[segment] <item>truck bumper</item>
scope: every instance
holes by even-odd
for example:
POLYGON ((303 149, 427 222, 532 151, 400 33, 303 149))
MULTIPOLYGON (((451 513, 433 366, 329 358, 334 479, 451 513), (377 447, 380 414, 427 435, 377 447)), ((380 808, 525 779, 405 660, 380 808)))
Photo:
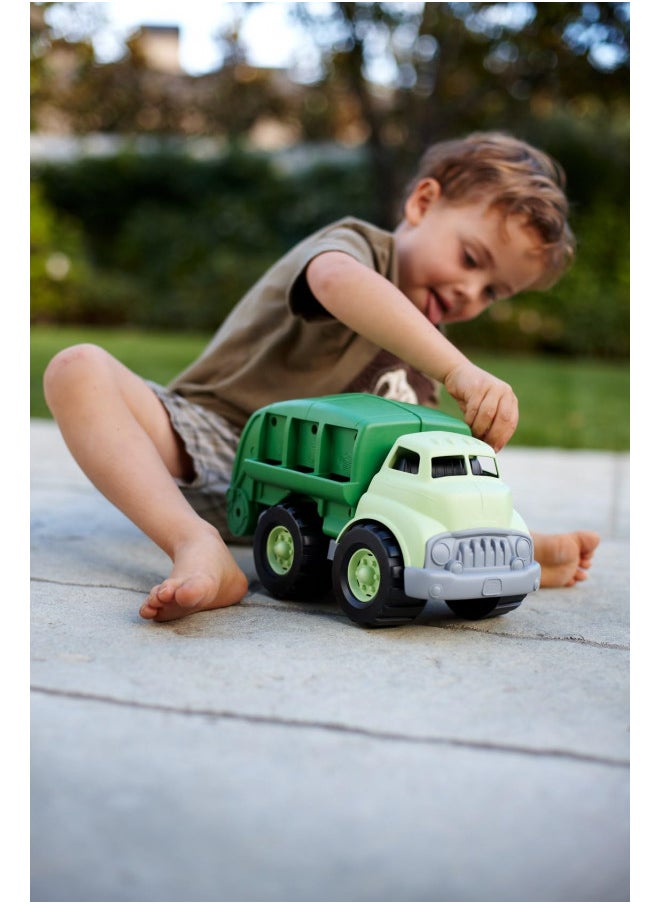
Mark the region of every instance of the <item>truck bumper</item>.
POLYGON ((406 567, 404 571, 404 587, 406 595, 417 599, 438 600, 461 600, 525 595, 538 589, 540 585, 540 565, 534 561, 525 567, 517 569, 510 568, 472 569, 456 574, 444 568, 428 568, 406 567))

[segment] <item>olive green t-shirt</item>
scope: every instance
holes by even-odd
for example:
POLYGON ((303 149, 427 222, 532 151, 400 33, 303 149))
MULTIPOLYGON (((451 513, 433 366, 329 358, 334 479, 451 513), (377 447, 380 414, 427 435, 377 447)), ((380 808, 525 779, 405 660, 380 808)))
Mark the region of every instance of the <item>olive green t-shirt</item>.
POLYGON ((312 397, 348 391, 372 392, 422 404, 434 404, 436 386, 428 379, 338 321, 322 307, 310 291, 305 276, 306 268, 313 258, 326 251, 342 251, 397 285, 397 273, 393 234, 357 219, 347 218, 332 224, 299 243, 269 269, 232 310, 200 357, 173 381, 169 388, 181 395, 218 413, 241 429, 253 411, 272 402, 291 398, 312 397))

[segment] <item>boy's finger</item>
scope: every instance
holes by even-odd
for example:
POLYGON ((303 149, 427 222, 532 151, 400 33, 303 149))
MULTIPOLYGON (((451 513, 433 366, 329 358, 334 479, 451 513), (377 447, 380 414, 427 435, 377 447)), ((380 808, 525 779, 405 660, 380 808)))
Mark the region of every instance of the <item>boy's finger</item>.
POLYGON ((491 431, 498 415, 499 404, 500 400, 497 393, 491 388, 485 394, 479 402, 471 423, 470 424, 473 434, 480 439, 484 439, 487 434, 491 431))
POLYGON ((480 438, 492 447, 495 452, 499 452, 507 443, 511 438, 515 430, 507 426, 503 427, 497 424, 496 424, 490 432, 480 438))
POLYGON ((471 427, 474 435, 488 443, 498 452, 509 440, 515 431, 518 420, 518 411, 517 400, 513 393, 508 391, 501 395, 496 391, 492 391, 485 396, 471 427))

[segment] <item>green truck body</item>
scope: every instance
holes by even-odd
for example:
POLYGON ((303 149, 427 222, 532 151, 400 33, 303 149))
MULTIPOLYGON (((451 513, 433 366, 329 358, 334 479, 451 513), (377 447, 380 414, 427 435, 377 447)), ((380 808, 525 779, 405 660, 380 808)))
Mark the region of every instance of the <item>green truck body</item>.
POLYGON ((510 489, 500 480, 493 449, 472 437, 465 423, 428 408, 365 394, 345 394, 275 403, 254 413, 245 427, 238 447, 228 498, 228 527, 237 536, 254 535, 255 564, 261 580, 272 595, 291 598, 322 596, 331 583, 343 609, 357 623, 371 627, 403 624, 414 620, 430 599, 443 600, 460 617, 479 618, 508 612, 539 585, 540 568, 533 558, 532 540, 523 521, 513 508, 510 489))

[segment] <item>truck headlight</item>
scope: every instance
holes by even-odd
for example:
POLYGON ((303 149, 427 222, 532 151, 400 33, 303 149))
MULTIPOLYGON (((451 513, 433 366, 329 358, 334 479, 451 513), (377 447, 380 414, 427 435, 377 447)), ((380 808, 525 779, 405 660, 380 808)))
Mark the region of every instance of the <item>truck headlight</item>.
POLYGON ((442 541, 436 541, 431 550, 431 558, 434 563, 439 566, 444 566, 449 560, 451 556, 451 550, 448 544, 442 541))
POLYGON ((519 557, 526 563, 531 561, 532 553, 531 541, 527 538, 521 536, 516 542, 515 550, 518 557, 519 557))

